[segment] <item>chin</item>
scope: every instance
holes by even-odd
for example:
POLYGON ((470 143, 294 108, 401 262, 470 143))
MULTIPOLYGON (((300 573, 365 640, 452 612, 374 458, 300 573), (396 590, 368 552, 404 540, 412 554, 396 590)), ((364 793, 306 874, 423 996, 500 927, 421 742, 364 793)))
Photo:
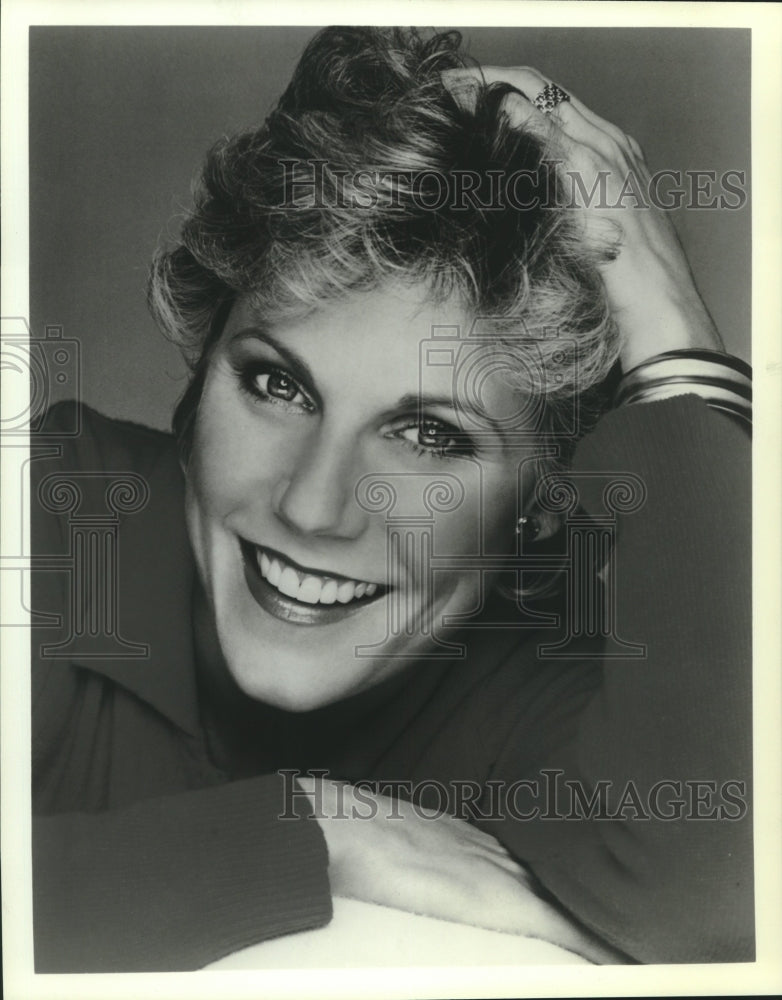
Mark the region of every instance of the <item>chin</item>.
POLYGON ((355 647, 360 644, 374 644, 386 634, 386 611, 383 601, 374 602, 348 618, 326 625, 316 626, 281 620, 259 606, 240 576, 229 590, 221 589, 214 593, 212 607, 217 638, 225 665, 235 684, 247 697, 285 711, 300 713, 316 710, 364 691, 403 667, 405 659, 385 658, 381 649, 379 657, 356 657, 355 647))
MULTIPOLYGON (((275 708, 292 713, 306 713, 340 701, 373 684, 365 678, 356 676, 353 672, 348 676, 339 677, 340 670, 322 655, 317 662, 294 657, 289 650, 280 650, 270 646, 260 657, 249 655, 246 649, 232 648, 233 642, 221 643, 228 670, 237 686, 247 697, 275 708)), ((371 672, 373 660, 364 661, 371 672)))
MULTIPOLYGON (((413 635, 402 634, 384 644, 377 645, 387 634, 388 608, 382 599, 341 621, 319 627, 282 622, 259 607, 238 580, 234 600, 218 601, 214 607, 216 632, 223 659, 235 684, 247 697, 285 711, 299 713, 310 712, 365 692, 408 667, 417 654, 418 643, 413 635), (358 644, 377 647, 376 655, 356 656, 358 644)), ((439 612, 456 610, 450 602, 439 602, 439 612)))

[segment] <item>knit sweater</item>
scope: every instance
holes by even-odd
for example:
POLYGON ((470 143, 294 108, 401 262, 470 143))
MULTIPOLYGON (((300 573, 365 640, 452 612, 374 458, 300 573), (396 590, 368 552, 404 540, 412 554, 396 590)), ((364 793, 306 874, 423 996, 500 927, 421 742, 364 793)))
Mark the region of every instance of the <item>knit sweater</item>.
POLYGON ((754 952, 751 790, 751 719, 749 447, 745 432, 694 396, 609 412, 578 446, 573 465, 586 513, 604 516, 605 471, 631 473, 646 487, 642 508, 616 517, 612 601, 618 643, 582 637, 546 656, 566 632, 536 624, 520 612, 505 615, 508 627, 465 630, 466 657, 417 663, 372 690, 310 713, 290 713, 257 704, 242 718, 228 718, 196 668, 191 613, 194 571, 183 519, 183 482, 172 437, 65 404, 53 409, 31 457, 34 552, 42 559, 33 577, 33 610, 50 617, 32 633, 35 962, 37 972, 193 970, 244 946, 329 922, 331 909, 325 838, 291 772, 315 769, 352 782, 372 781, 383 791, 400 783, 423 803, 462 815, 467 793, 471 818, 531 869, 560 906, 632 960, 649 963, 752 960, 754 952), (105 508, 106 475, 140 476, 149 492, 142 509, 116 517, 118 576, 114 651, 70 633, 79 586, 89 602, 89 573, 71 586, 75 515, 41 499, 60 475, 73 477, 81 492, 80 517, 105 508), (78 437, 65 433, 75 418, 81 423, 78 437))

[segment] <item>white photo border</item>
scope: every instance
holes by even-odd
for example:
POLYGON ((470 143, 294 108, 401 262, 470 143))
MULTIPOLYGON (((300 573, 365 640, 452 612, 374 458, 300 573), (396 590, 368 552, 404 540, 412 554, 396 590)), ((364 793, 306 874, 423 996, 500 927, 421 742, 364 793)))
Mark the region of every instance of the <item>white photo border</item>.
MULTIPOLYGON (((782 415, 781 251, 782 103, 782 7, 774 4, 530 2, 365 2, 361 4, 310 2, 284 5, 246 0, 141 0, 113 3, 84 0, 6 0, 2 12, 2 195, 3 279, 1 316, 29 317, 28 252, 27 73, 28 27, 38 24, 170 25, 315 24, 326 23, 524 25, 528 26, 725 27, 752 29, 753 347, 755 432, 754 438, 755 738, 755 806, 757 962, 732 965, 570 968, 566 967, 334 970, 292 970, 65 976, 33 975, 30 839, 30 725, 28 673, 21 668, 29 659, 29 638, 23 629, 0 629, 2 660, 2 778, 3 942, 5 995, 11 999, 137 997, 142 994, 193 1000, 198 997, 368 997, 591 996, 772 994, 782 991, 782 959, 779 954, 782 889, 782 747, 779 612, 780 606, 780 467, 782 415)), ((9 490, 4 497, 3 529, 16 520, 8 511, 20 498, 9 490)))

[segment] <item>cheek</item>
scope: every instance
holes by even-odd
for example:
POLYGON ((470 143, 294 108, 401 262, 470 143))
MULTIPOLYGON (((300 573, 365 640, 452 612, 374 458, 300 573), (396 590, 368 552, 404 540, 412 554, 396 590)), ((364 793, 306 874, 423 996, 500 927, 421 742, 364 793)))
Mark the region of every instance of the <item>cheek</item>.
POLYGON ((513 546, 514 531, 517 514, 516 482, 514 478, 492 474, 492 468, 480 475, 476 470, 459 475, 460 501, 435 516, 434 544, 436 553, 459 555, 466 554, 476 555, 510 551, 513 546))
POLYGON ((478 575, 474 569, 458 565, 460 557, 486 557, 494 554, 506 555, 514 551, 517 501, 515 476, 500 470, 466 466, 457 473, 452 465, 446 475, 426 477, 406 476, 405 503, 401 499, 395 510, 398 516, 392 530, 396 543, 390 547, 391 558, 399 561, 402 567, 401 577, 417 591, 426 592, 431 583, 429 572, 435 569, 434 585, 439 598, 447 599, 458 594, 469 600, 478 586, 478 575), (429 502, 437 507, 434 516, 422 516, 422 491, 428 485, 432 488, 428 495, 429 502), (449 492, 445 487, 437 491, 436 486, 447 481, 454 487, 454 477, 459 484, 449 492))
POLYGON ((279 472, 276 466, 284 452, 272 428, 260 427, 258 418, 251 413, 242 399, 219 379, 205 388, 195 423, 193 442, 187 473, 189 502, 196 505, 202 513, 217 517, 225 516, 238 507, 258 500, 279 472))

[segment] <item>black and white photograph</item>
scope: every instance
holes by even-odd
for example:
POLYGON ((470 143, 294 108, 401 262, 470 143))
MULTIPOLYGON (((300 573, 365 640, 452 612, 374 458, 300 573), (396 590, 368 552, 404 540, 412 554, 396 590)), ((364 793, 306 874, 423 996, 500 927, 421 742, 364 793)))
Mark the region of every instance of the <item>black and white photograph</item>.
POLYGON ((768 76, 764 117, 758 116, 758 70, 782 36, 778 6, 693 4, 702 21, 673 4, 303 5, 285 13, 266 4, 98 5, 29 6, 15 0, 4 26, 2 378, 3 927, 8 996, 182 995, 439 997, 613 995, 779 992, 779 457, 780 337, 779 65, 768 76))

